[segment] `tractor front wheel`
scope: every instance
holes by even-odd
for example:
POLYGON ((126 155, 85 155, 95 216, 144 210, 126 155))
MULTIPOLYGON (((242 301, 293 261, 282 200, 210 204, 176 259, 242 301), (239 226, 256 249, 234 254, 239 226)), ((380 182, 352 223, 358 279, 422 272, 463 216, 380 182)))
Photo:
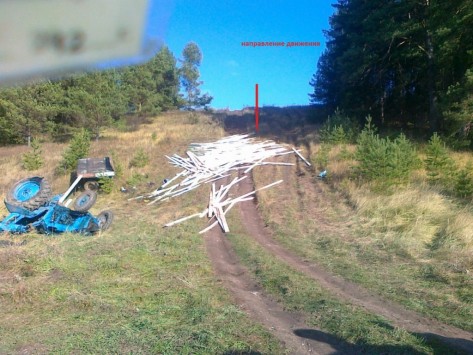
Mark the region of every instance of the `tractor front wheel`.
POLYGON ((104 231, 108 229, 112 223, 114 215, 113 214, 110 210, 104 210, 106 211, 102 211, 97 217, 98 221, 99 219, 99 224, 100 230, 104 231))
POLYGON ((48 181, 41 177, 33 177, 25 179, 19 181, 11 188, 6 197, 6 202, 14 206, 20 207, 31 211, 35 210, 47 203, 51 197, 51 187, 48 181))
POLYGON ((94 191, 89 190, 85 191, 77 197, 74 203, 73 207, 75 211, 85 212, 89 210, 95 203, 97 199, 97 193, 94 191))

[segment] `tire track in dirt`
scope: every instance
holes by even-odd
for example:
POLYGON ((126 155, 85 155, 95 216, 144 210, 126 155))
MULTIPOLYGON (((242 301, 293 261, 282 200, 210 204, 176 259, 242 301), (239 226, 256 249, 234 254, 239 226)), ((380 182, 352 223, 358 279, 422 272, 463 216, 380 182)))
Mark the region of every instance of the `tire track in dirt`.
POLYGON ((223 282, 226 289, 230 291, 237 305, 251 317, 259 322, 279 339, 292 354, 334 354, 342 345, 331 347, 333 343, 338 341, 317 329, 310 329, 304 324, 301 316, 286 311, 276 302, 265 296, 249 275, 247 271, 238 261, 227 239, 218 228, 214 228, 205 235, 206 248, 218 280, 223 282), (303 331, 318 335, 319 340, 308 339, 295 335, 303 331))
MULTIPOLYGON (((457 349, 473 354, 473 334, 463 330, 420 315, 392 302, 388 301, 373 293, 353 283, 331 274, 315 263, 310 263, 284 248, 274 240, 260 215, 256 205, 253 201, 247 201, 239 204, 240 214, 248 234, 251 237, 268 251, 294 269, 310 277, 339 298, 383 317, 390 321, 396 326, 417 334, 426 338, 436 338, 457 349)), ((253 178, 249 178, 239 182, 239 194, 246 194, 254 189, 253 178)))
POLYGON ((261 289, 251 278, 246 268, 241 265, 228 240, 219 228, 214 228, 207 232, 204 239, 207 252, 218 280, 222 282, 227 290, 231 293, 236 303, 243 310, 252 318, 260 323, 279 339, 291 354, 333 354, 340 353, 347 354, 356 353, 355 348, 341 342, 334 337, 317 329, 307 327, 301 315, 286 311, 276 302, 264 294, 261 289))

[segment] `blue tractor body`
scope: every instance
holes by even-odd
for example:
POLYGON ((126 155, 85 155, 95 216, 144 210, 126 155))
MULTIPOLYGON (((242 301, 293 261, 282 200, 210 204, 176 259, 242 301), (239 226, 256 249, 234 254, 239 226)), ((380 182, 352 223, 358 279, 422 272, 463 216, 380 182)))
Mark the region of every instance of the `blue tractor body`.
POLYGON ((32 211, 10 204, 5 200, 6 206, 10 213, 4 220, 0 222, 0 232, 8 232, 14 234, 20 234, 28 232, 34 229, 40 233, 49 234, 68 232, 89 234, 100 230, 102 221, 89 213, 90 212, 75 211, 58 204, 59 199, 62 195, 57 195, 51 199, 48 203, 32 211))

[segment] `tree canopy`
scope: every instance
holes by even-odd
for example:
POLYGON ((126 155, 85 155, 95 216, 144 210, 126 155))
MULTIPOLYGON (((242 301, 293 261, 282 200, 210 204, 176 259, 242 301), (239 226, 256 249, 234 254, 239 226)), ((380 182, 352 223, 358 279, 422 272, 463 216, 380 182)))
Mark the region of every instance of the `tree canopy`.
POLYGON ((339 108, 361 119, 369 114, 381 124, 412 124, 418 127, 426 127, 433 131, 451 129, 466 124, 465 120, 472 121, 473 103, 471 91, 463 89, 471 83, 473 64, 473 4, 471 0, 442 1, 438 0, 382 0, 378 1, 358 0, 338 0, 330 20, 330 29, 326 31, 326 49, 319 60, 316 71, 310 83, 313 87, 311 102, 324 104, 332 110, 339 108), (468 119, 459 110, 469 109, 468 119))
POLYGON ((208 106, 213 98, 206 93, 202 95, 200 87, 203 82, 199 80, 200 74, 199 69, 202 59, 202 54, 199 47, 194 42, 190 42, 185 47, 182 54, 183 58, 181 61, 182 65, 180 69, 181 81, 186 97, 186 107, 190 109, 208 106))
MULTIPOLYGON (((30 141, 32 137, 40 135, 59 140, 69 139, 74 133, 84 128, 94 137, 98 139, 103 128, 108 126, 126 115, 152 116, 160 112, 183 107, 185 102, 180 93, 180 80, 187 65, 191 71, 201 63, 202 55, 196 44, 197 51, 189 51, 193 46, 188 46, 182 67, 178 68, 176 59, 168 48, 164 46, 147 62, 142 64, 70 76, 61 80, 32 82, 26 85, 0 89, 0 145, 11 144, 23 144, 30 141)), ((198 105, 202 96, 197 86, 193 88, 193 104, 198 105)), ((199 77, 198 72, 193 84, 199 77)))

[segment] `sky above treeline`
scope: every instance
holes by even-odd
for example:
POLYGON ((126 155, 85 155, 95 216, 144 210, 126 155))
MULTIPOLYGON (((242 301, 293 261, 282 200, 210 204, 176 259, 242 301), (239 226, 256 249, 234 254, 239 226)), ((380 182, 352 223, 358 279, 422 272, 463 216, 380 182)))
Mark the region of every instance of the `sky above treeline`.
POLYGON ((255 106, 255 84, 259 85, 259 106, 268 105, 284 106, 291 105, 305 105, 309 103, 308 93, 313 92, 309 82, 316 69, 318 59, 325 47, 325 38, 322 31, 329 29, 328 20, 333 12, 332 1, 301 0, 297 1, 280 0, 266 1, 232 0, 228 1, 176 0, 154 1, 151 8, 149 29, 160 36, 176 57, 180 59, 184 46, 192 40, 199 46, 203 54, 203 59, 200 69, 203 92, 207 92, 214 97, 211 107, 218 108, 240 109, 246 106, 255 106), (259 43, 255 47, 252 42, 265 42, 263 46, 259 43), (298 44, 291 46, 291 41, 298 44))

